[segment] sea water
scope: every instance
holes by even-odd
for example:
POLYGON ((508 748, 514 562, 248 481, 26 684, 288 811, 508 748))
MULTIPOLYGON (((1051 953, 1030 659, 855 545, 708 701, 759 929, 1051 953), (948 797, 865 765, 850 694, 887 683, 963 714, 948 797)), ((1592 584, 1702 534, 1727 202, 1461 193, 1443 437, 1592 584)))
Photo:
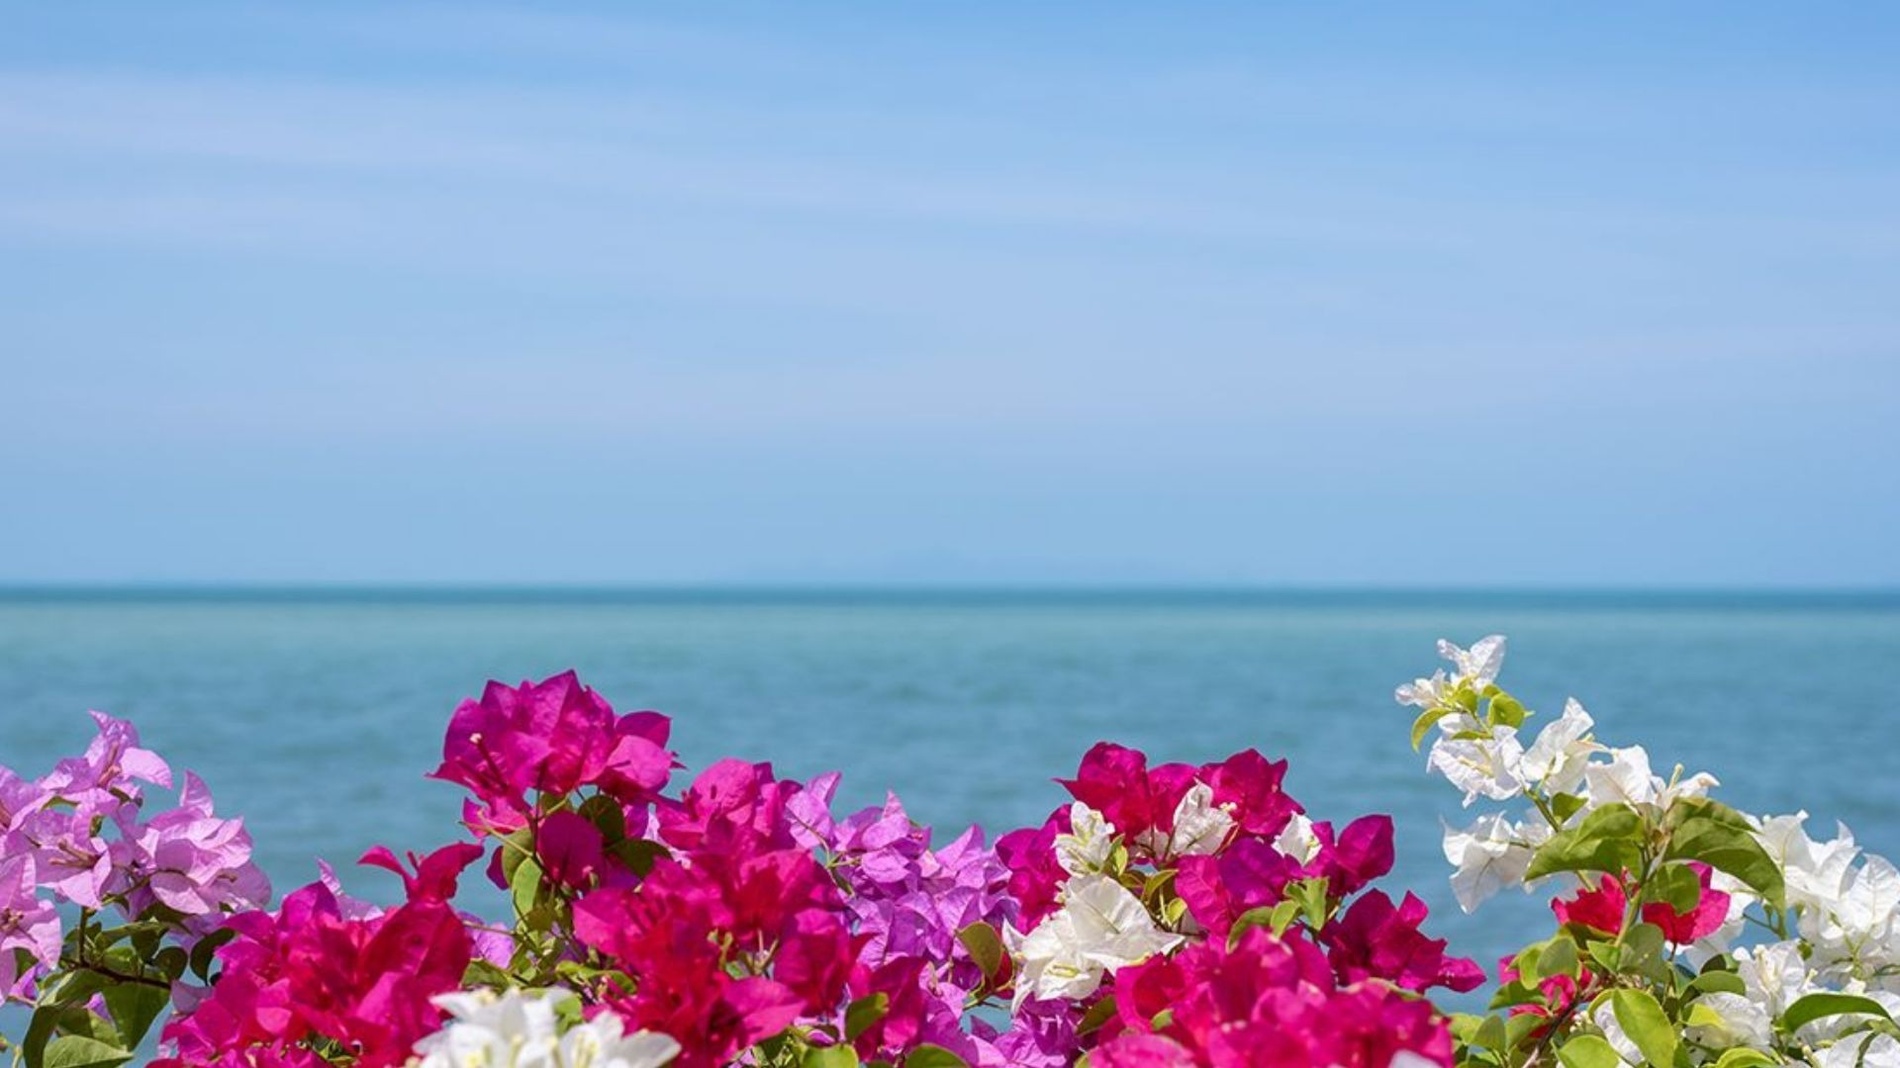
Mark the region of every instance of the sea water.
MULTIPOLYGON (((150 747, 209 782, 221 814, 242 814, 279 893, 315 878, 318 857, 337 864, 353 892, 388 900, 394 877, 350 865, 371 844, 422 851, 457 838, 458 789, 422 777, 436 766, 449 712, 491 678, 517 683, 574 668, 619 709, 669 713, 686 775, 725 755, 770 761, 785 778, 842 769, 841 804, 873 805, 890 789, 944 841, 975 821, 993 833, 1039 822, 1066 797, 1051 778, 1070 774, 1090 744, 1107 738, 1147 750, 1155 761, 1206 762, 1250 746, 1292 764, 1284 785, 1315 817, 1340 821, 1377 811, 1397 817, 1398 863, 1385 888, 1414 890, 1433 907, 1429 928, 1485 963, 1548 931, 1547 900, 1509 893, 1464 917, 1449 892, 1440 829, 1476 815, 1408 744, 1411 711, 1393 703, 1392 687, 1435 668, 1434 640, 1468 642, 1497 631, 1511 638, 1502 682, 1546 717, 1574 695, 1596 716, 1601 741, 1644 745, 1662 774, 1677 763, 1721 778, 1720 797, 1749 812, 1812 812, 1817 834, 1844 820, 1868 848, 1900 856, 1900 707, 1900 596, 1881 594, 1685 594, 733 591, 28 590, 0 594, 0 762, 33 776, 87 742, 90 708, 133 719, 150 747)), ((467 901, 497 909, 499 897, 474 886, 467 901)))

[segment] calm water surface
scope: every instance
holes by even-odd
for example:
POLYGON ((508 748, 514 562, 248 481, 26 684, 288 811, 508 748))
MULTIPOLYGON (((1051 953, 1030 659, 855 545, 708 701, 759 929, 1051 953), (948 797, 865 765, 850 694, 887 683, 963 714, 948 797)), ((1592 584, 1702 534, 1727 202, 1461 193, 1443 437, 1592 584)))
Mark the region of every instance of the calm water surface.
MULTIPOLYGON (((1717 774, 1726 800, 1756 812, 1807 809, 1822 821, 1845 820, 1872 849, 1900 854, 1899 710, 1900 596, 1249 594, 369 593, 14 593, 0 595, 0 762, 35 775, 88 738, 87 708, 134 719, 151 747, 209 781, 222 812, 244 814, 280 891, 310 880, 318 856, 344 864, 375 842, 421 851, 454 837, 458 792, 421 776, 439 762, 441 730, 452 707, 492 677, 516 682, 573 668, 621 709, 656 708, 674 716, 676 748, 694 769, 726 754, 772 761, 785 777, 844 769, 844 801, 869 805, 894 788, 917 818, 949 836, 973 821, 998 831, 1039 821, 1064 798, 1050 777, 1072 772, 1082 751, 1101 738, 1143 747, 1158 760, 1206 761, 1249 746, 1292 761, 1286 786, 1316 816, 1343 821, 1370 810, 1397 814, 1400 858, 1391 887, 1415 887, 1456 949, 1491 961, 1535 931, 1543 903, 1513 895, 1464 918, 1450 897, 1438 844, 1440 819, 1466 820, 1449 785, 1425 775, 1391 688, 1434 667, 1433 640, 1506 632, 1512 643, 1503 681, 1535 708, 1556 712, 1566 694, 1583 700, 1611 744, 1644 743, 1660 770, 1678 762, 1717 774)), ((351 888, 376 898, 395 889, 381 872, 349 872, 351 888)))

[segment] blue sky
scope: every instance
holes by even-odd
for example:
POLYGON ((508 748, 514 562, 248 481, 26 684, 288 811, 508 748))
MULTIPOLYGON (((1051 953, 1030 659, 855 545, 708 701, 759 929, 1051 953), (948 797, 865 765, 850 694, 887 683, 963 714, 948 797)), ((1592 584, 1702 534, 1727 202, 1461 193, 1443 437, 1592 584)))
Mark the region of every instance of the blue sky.
POLYGON ((971 582, 1641 585, 1900 584, 1900 21, 1897 8, 1723 5, 993 5, 198 5, 13 5, 0 23, 0 581, 971 582))

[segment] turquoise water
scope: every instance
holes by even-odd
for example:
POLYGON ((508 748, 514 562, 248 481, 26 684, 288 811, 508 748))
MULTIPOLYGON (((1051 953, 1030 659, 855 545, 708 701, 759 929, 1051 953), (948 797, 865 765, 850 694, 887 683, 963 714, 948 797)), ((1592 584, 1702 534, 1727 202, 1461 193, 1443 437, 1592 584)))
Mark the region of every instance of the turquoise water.
MULTIPOLYGON (((1384 811, 1398 815, 1400 862, 1389 888, 1415 887, 1459 950, 1490 960, 1534 934, 1543 903, 1515 896, 1459 916, 1438 850, 1438 819, 1466 820, 1449 785, 1426 776, 1406 740, 1410 716, 1391 701, 1392 686, 1435 667, 1433 640, 1506 632, 1513 642, 1503 681, 1535 708, 1553 711, 1574 694, 1596 715, 1603 740, 1646 745, 1660 769, 1678 761, 1719 775, 1726 799, 1748 810, 1809 812, 1848 823, 1872 849, 1900 854, 1899 710, 1900 596, 1066 593, 392 593, 24 592, 0 593, 0 761, 33 775, 87 740, 89 707, 134 719, 154 749, 207 778, 223 812, 244 814, 280 890, 311 879, 316 856, 345 865, 374 842, 420 851, 456 834, 457 791, 421 777, 438 762, 441 730, 453 705, 492 677, 515 681, 573 668, 621 709, 656 708, 674 716, 676 748, 694 769, 726 754, 773 761, 783 776, 844 769, 846 802, 873 803, 894 787, 916 817, 951 835, 973 820, 996 831, 1038 821, 1063 798, 1054 784, 1098 738, 1142 746, 1158 760, 1206 761, 1250 745, 1292 761, 1287 787, 1318 818, 1384 811)), ((346 872, 353 889, 386 898, 394 888, 380 872, 346 872)))

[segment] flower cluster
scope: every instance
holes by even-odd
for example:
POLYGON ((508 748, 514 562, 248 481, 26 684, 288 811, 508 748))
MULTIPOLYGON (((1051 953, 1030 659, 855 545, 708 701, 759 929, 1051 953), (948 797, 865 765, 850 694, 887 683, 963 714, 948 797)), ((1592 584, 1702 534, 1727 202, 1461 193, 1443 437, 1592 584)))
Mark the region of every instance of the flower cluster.
POLYGON ((1384 1068, 1400 1050, 1435 1063, 1449 1063, 1450 1040, 1443 1018, 1417 995, 1431 988, 1472 989, 1484 979, 1476 964, 1445 956, 1446 943, 1423 935, 1424 904, 1408 894, 1401 906, 1368 884, 1388 872, 1394 859, 1390 818, 1363 817, 1336 833, 1330 823, 1311 821, 1281 786, 1286 767, 1249 750, 1207 765, 1166 764, 1152 767, 1139 751, 1104 743, 1087 753, 1075 778, 1062 781, 1076 800, 1036 829, 1015 832, 998 841, 1023 911, 1005 936, 1017 969, 1013 1006, 1066 1016, 1099 1062, 1121 1065, 1301 1065, 1384 1068))
POLYGON ((1469 911, 1502 887, 1565 880, 1551 904, 1556 932, 1502 961, 1489 1014, 1444 1014, 1432 997, 1478 988, 1486 975, 1427 933, 1424 901, 1377 887, 1394 863, 1393 821, 1377 814, 1339 825, 1312 817, 1283 789, 1287 766, 1250 749, 1210 763, 1154 763, 1141 751, 1101 742, 1061 784, 1070 797, 1039 824, 990 838, 977 826, 941 843, 893 797, 860 812, 834 814, 839 775, 780 780, 769 764, 723 759, 676 785, 668 719, 654 712, 619 713, 571 674, 487 690, 453 711, 435 778, 463 787, 462 840, 403 860, 379 846, 360 861, 400 875, 403 900, 385 909, 347 896, 330 868, 272 908, 241 823, 216 817, 202 781, 185 774, 175 806, 148 811, 146 788, 171 786, 171 771, 125 723, 102 716, 89 750, 33 781, 0 767, 0 995, 34 1009, 17 1053, 28 1067, 124 1064, 157 1025, 160 1068, 728 1068, 1424 1068, 1428 1066, 1615 1068, 1900 1065, 1900 870, 1839 833, 1814 840, 1803 815, 1756 818, 1716 802, 1711 775, 1657 774, 1642 747, 1606 747, 1577 703, 1528 739, 1529 709, 1497 685, 1505 642, 1489 637, 1470 649, 1441 645, 1453 668, 1399 688, 1431 768, 1488 811, 1444 836, 1457 901, 1469 911), (454 900, 471 868, 508 893, 508 915, 484 919, 454 900))
POLYGON ((546 991, 472 991, 437 996, 433 1002, 451 1015, 446 1027, 416 1043, 417 1068, 661 1068, 679 1052, 679 1044, 666 1036, 647 1032, 625 1035, 619 1017, 604 1012, 587 1021, 580 1020, 580 999, 559 989, 546 991))
POLYGON ((1488 811, 1467 827, 1446 829, 1444 844, 1456 896, 1468 912, 1501 887, 1569 878, 1575 887, 1551 901, 1558 933, 1503 962, 1504 982, 1492 1004, 1509 1015, 1460 1020, 1461 1058, 1470 1063, 1513 1065, 1550 1048, 1568 1065, 1714 1064, 1731 1068, 1769 1064, 1900 1065, 1900 873, 1884 858, 1862 853, 1844 828, 1824 843, 1809 838, 1805 813, 1768 818, 1737 812, 1710 797, 1718 781, 1708 773, 1658 775, 1642 746, 1611 747, 1595 740, 1591 718, 1574 699, 1526 745, 1519 735, 1530 710, 1496 684, 1506 642, 1492 635, 1467 650, 1440 642, 1454 669, 1398 688, 1397 700, 1422 709, 1413 730, 1415 745, 1437 728, 1427 765, 1463 791, 1465 801, 1525 802, 1519 815, 1488 811))
POLYGON ((227 919, 267 902, 270 883, 251 859, 252 843, 240 820, 216 817, 210 792, 198 777, 187 773, 174 805, 149 812, 146 787, 172 788, 170 766, 141 744, 133 725, 95 712, 96 734, 82 755, 65 759, 36 780, 0 765, 0 1002, 15 1001, 35 1006, 41 1027, 27 1048, 32 1056, 73 1049, 73 1038, 47 1034, 55 1020, 91 1036, 86 1040, 135 1046, 150 1029, 170 985, 184 977, 204 939, 227 919), (98 997, 107 990, 144 990, 144 996, 98 997))

